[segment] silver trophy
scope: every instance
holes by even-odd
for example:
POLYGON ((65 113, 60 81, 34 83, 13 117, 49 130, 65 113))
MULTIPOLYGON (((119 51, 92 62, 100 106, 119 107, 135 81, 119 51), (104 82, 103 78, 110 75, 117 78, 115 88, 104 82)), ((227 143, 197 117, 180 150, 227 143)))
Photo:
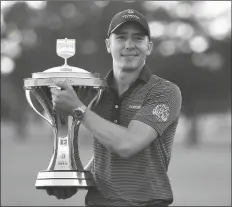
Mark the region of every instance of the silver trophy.
POLYGON ((44 189, 50 187, 70 187, 85 188, 87 189, 95 185, 93 179, 91 172, 85 171, 79 156, 78 145, 78 133, 80 125, 80 122, 73 119, 71 115, 65 114, 65 112, 55 108, 52 101, 50 89, 56 86, 53 81, 65 81, 73 87, 81 101, 90 108, 94 107, 98 102, 106 85, 105 80, 100 78, 99 74, 95 73, 91 73, 83 69, 67 65, 67 59, 75 55, 75 39, 57 39, 56 48, 57 55, 65 59, 64 65, 48 69, 42 72, 32 73, 32 78, 28 78, 24 79, 24 88, 27 100, 33 110, 51 125, 54 133, 54 139, 53 154, 49 165, 47 169, 38 173, 37 179, 35 185, 37 189, 44 189))

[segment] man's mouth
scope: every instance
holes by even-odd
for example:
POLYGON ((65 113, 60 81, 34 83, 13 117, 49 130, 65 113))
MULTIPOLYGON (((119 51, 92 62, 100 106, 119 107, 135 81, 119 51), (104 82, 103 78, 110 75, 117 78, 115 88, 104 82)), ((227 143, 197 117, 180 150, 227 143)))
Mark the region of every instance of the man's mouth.
POLYGON ((135 57, 139 55, 137 54, 121 54, 121 56, 126 57, 135 57))

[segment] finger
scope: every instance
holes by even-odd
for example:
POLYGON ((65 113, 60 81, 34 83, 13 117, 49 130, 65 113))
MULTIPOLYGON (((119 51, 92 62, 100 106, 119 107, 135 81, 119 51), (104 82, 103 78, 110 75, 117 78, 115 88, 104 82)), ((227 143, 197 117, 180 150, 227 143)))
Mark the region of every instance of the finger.
POLYGON ((60 82, 57 81, 55 82, 56 86, 61 87, 61 89, 69 90, 73 90, 72 86, 68 84, 64 81, 58 81, 60 82))
POLYGON ((52 88, 50 89, 51 95, 58 95, 61 91, 59 89, 55 88, 52 88))
POLYGON ((70 189, 70 190, 73 196, 76 192, 77 194, 77 188, 74 187, 70 189))
POLYGON ((55 86, 54 88, 53 86, 51 89, 50 87, 50 92, 54 94, 56 90, 55 86))
POLYGON ((73 190, 73 188, 63 188, 62 191, 63 191, 61 197, 61 199, 66 199, 71 197, 75 194, 73 190))
POLYGON ((57 100, 57 95, 52 94, 51 96, 51 100, 54 107, 56 107, 58 99, 57 100))
POLYGON ((67 189, 63 188, 62 188, 60 192, 60 198, 62 199, 66 199, 68 194, 67 193, 67 189))
POLYGON ((77 189, 73 187, 71 187, 67 189, 67 195, 74 195, 76 193, 77 189))
POLYGON ((65 200, 66 199, 67 199, 71 197, 77 192, 77 188, 71 188, 73 187, 69 188, 66 190, 65 200))
POLYGON ((56 98, 56 96, 54 95, 50 96, 52 97, 52 101, 55 102, 56 98))
POLYGON ((55 194, 54 193, 52 188, 47 188, 46 190, 47 194, 51 196, 51 195, 55 194))
POLYGON ((51 94, 52 100, 52 101, 56 103, 61 102, 63 102, 68 99, 69 95, 67 91, 66 90, 62 91, 56 89, 55 88, 51 94))
POLYGON ((64 199, 65 197, 65 190, 62 188, 56 188, 58 189, 54 189, 54 196, 58 199, 64 199))

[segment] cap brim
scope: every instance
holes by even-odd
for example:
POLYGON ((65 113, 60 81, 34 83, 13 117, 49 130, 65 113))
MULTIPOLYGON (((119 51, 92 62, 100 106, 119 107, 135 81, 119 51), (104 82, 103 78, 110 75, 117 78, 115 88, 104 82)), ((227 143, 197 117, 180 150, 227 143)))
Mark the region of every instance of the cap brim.
POLYGON ((133 20, 128 20, 124 21, 117 25, 109 34, 109 35, 114 32, 115 32, 116 28, 117 29, 122 25, 128 22, 134 22, 141 26, 144 30, 147 35, 148 35, 148 32, 146 31, 147 29, 143 26, 145 25, 142 25, 139 21, 133 20))

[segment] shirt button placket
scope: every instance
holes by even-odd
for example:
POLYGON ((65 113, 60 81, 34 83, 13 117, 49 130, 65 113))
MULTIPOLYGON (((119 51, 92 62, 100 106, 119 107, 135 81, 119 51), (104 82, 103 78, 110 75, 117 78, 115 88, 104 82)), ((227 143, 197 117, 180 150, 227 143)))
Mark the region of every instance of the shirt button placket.
POLYGON ((114 119, 112 119, 115 124, 118 124, 119 123, 119 119, 120 113, 119 114, 120 110, 120 104, 117 102, 119 101, 117 101, 114 106, 113 113, 113 117, 112 118, 114 119))

